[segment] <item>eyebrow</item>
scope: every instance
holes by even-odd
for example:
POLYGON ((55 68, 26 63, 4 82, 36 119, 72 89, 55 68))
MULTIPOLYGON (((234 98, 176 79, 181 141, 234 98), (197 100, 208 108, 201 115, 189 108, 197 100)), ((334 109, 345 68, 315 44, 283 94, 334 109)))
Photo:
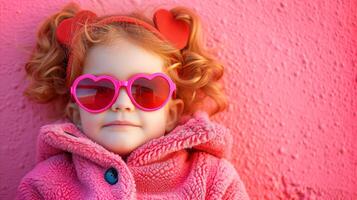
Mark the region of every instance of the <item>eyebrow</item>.
MULTIPOLYGON (((115 76, 105 73, 100 73, 96 74, 91 74, 96 76, 101 76, 105 75, 114 77, 115 76)), ((129 77, 129 78, 134 76, 135 75, 139 73, 133 73, 135 74, 131 74, 129 77)), ((144 74, 149 75, 153 73, 148 73, 142 72, 142 74, 144 74)), ((90 74, 92 73, 88 73, 90 74)))
POLYGON ((93 74, 91 75, 99 76, 106 75, 110 76, 112 75, 101 73, 97 74, 93 74))

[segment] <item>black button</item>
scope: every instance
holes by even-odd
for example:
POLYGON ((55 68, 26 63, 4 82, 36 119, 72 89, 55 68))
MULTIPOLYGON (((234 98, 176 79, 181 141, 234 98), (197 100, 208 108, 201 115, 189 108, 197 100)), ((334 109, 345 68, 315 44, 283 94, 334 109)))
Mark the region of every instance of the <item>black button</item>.
POLYGON ((118 181, 118 173, 116 169, 112 167, 110 168, 105 172, 104 177, 107 182, 112 185, 116 184, 118 181))

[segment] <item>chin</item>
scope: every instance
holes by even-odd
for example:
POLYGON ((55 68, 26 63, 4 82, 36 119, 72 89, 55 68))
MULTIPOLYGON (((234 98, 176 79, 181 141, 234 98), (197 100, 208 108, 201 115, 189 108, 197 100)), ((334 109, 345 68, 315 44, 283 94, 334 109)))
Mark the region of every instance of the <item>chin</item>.
POLYGON ((125 149, 121 148, 120 149, 116 148, 108 148, 110 151, 121 156, 126 156, 130 154, 135 148, 134 149, 128 148, 125 149))

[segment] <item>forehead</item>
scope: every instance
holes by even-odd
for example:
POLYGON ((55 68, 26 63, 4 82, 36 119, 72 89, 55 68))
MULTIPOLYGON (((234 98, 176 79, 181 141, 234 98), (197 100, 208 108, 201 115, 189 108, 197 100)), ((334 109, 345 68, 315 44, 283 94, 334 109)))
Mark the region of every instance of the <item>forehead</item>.
POLYGON ((98 75, 103 74, 110 75, 122 80, 125 80, 137 73, 146 73, 151 74, 157 72, 163 72, 164 68, 164 60, 160 56, 141 47, 127 40, 123 39, 119 40, 119 39, 108 45, 96 45, 90 48, 86 56, 83 70, 83 74, 91 74, 98 75))

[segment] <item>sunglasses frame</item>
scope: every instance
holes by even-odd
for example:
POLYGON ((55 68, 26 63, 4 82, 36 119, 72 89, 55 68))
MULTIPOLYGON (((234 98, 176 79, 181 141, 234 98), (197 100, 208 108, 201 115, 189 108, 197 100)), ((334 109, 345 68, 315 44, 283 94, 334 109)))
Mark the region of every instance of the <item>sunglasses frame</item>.
POLYGON ((126 81, 117 79, 111 76, 107 75, 101 75, 97 76, 92 74, 84 74, 76 78, 72 85, 70 89, 71 96, 78 105, 85 110, 92 113, 99 113, 104 111, 111 107, 117 99, 119 95, 120 87, 124 86, 129 97, 132 103, 138 108, 145 111, 152 111, 157 110, 163 107, 169 101, 170 97, 174 94, 174 99, 175 97, 176 86, 170 77, 163 73, 158 72, 151 74, 140 73, 136 74, 131 77, 126 81), (92 81, 97 82, 103 79, 108 80, 113 83, 115 91, 114 97, 108 105, 103 108, 99 110, 93 110, 86 107, 82 105, 82 104, 78 99, 76 95, 76 89, 81 80, 88 78, 92 80, 92 81), (166 100, 159 106, 155 108, 145 108, 138 104, 133 97, 131 93, 131 89, 132 85, 137 79, 142 78, 149 80, 154 79, 156 77, 162 77, 168 82, 169 86, 169 94, 166 100))

